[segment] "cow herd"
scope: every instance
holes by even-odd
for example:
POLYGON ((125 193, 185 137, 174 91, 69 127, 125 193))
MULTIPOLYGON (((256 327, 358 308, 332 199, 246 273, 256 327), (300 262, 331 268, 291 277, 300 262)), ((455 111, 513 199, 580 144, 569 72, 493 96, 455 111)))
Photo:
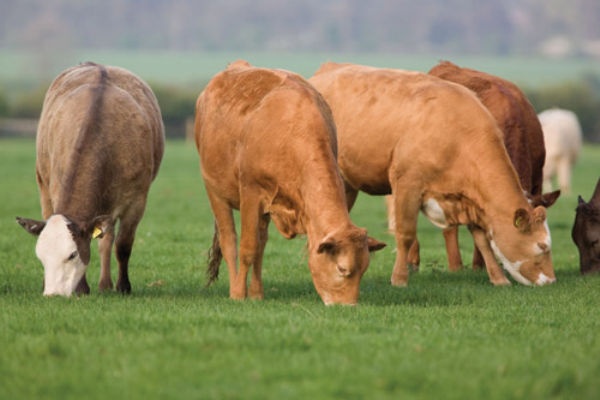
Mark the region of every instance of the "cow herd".
MULTIPOLYGON (((370 254, 386 246, 351 221, 349 213, 360 190, 373 195, 387 195, 389 225, 395 234, 397 254, 391 277, 392 286, 407 286, 410 268, 418 268, 417 218, 420 211, 444 232, 450 270, 462 268, 457 238, 457 225, 467 225, 475 244, 473 268, 485 268, 493 285, 510 284, 497 260, 516 281, 526 285, 542 285, 555 282, 546 209, 556 201, 561 191, 544 194, 555 171, 562 191, 569 193, 571 164, 576 160, 581 144, 581 130, 574 114, 554 108, 537 116, 519 87, 495 76, 443 62, 426 73, 327 62, 308 80, 288 71, 254 67, 238 60, 213 77, 196 102, 195 136, 204 183, 215 220, 215 231, 208 262, 209 285, 217 277, 222 258, 228 266, 231 299, 263 298, 262 265, 270 221, 286 239, 306 233, 309 269, 316 289, 325 304, 357 304, 361 279, 369 266, 370 254), (241 228, 239 246, 232 210, 240 210, 241 228)), ((119 270, 116 290, 129 294, 128 264, 137 226, 143 215, 150 186, 158 172, 164 149, 164 128, 155 95, 140 78, 121 68, 86 63, 66 70, 55 79, 46 95, 38 130, 36 172, 44 220, 16 219, 29 233, 39 236, 35 250, 44 267, 44 295, 89 294, 85 273, 89 264, 91 240, 97 237, 101 262, 100 291, 111 289, 110 256, 114 241, 119 270)), ((580 197, 572 237, 580 252, 581 273, 600 272, 600 181, 589 204, 580 197)))

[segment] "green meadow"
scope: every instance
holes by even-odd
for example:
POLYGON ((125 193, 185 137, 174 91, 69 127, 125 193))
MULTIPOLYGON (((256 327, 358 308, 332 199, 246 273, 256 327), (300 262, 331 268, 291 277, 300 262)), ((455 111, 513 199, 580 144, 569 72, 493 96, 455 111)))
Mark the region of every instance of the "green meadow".
MULTIPOLYGON (((448 273, 442 233, 426 220, 419 221, 422 256, 421 272, 411 275, 408 288, 392 288, 389 281, 395 256, 394 238, 387 233, 383 198, 361 195, 351 216, 357 225, 368 228, 370 234, 388 243, 388 247, 376 254, 362 282, 360 305, 325 307, 314 289, 303 252, 304 238, 287 241, 272 226, 264 260, 265 301, 233 301, 228 298, 227 269, 223 263, 219 281, 204 290, 206 257, 213 235, 213 220, 200 176, 197 152, 191 143, 168 141, 162 168, 151 190, 146 214, 139 228, 129 269, 134 292, 129 297, 113 293, 98 294, 99 260, 94 248, 88 273, 92 294, 80 298, 42 297, 42 266, 35 254, 35 240, 15 222, 15 217, 41 218, 35 176, 35 143, 27 140, 1 140, 0 151, 0 399, 322 399, 596 399, 600 394, 600 337, 600 276, 580 277, 577 251, 570 238, 578 192, 589 199, 599 175, 600 147, 586 146, 575 170, 572 196, 562 196, 549 212, 557 284, 539 289, 515 284, 509 287, 492 287, 485 272, 471 270, 469 266, 456 273, 448 273)), ((469 263, 473 244, 466 231, 461 231, 463 259, 469 263)), ((113 259, 113 278, 117 268, 113 259)))

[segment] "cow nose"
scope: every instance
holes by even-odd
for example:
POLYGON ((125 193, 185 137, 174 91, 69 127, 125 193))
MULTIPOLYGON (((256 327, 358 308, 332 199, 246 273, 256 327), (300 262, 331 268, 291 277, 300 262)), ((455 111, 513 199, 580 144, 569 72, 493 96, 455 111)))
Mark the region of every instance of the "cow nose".
POLYGON ((547 276, 543 273, 540 273, 538 280, 536 281, 536 285, 539 286, 545 285, 548 284, 552 284, 556 282, 556 278, 551 278, 547 276))

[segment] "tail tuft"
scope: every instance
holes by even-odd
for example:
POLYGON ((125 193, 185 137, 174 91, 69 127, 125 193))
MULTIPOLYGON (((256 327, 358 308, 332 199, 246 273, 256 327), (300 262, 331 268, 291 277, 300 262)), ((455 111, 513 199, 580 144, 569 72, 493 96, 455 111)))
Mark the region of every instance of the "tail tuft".
POLYGON ((206 275, 208 279, 208 281, 205 288, 209 286, 214 281, 218 279, 219 272, 219 268, 222 258, 222 253, 219 238, 217 226, 215 220, 215 232, 213 238, 213 242, 211 247, 208 253, 208 267, 206 271, 206 275))

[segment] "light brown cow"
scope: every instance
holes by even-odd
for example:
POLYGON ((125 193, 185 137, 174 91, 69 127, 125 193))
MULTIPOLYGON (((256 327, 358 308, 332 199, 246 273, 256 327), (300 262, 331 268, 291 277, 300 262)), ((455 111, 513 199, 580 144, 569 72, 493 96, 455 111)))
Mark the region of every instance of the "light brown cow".
MULTIPOLYGON (((544 136, 537 114, 524 93, 514 84, 501 78, 483 72, 465 68, 461 68, 450 62, 445 61, 430 69, 429 74, 439 77, 445 80, 463 85, 473 91, 494 117, 498 124, 506 150, 516 171, 523 189, 534 207, 540 205, 547 207, 551 206, 560 195, 560 191, 550 193, 542 195, 542 180, 545 157, 544 136)), ((444 230, 444 235, 448 257, 449 269, 454 272, 463 266, 458 245, 458 227, 453 227, 444 230)), ((419 265, 419 254, 415 243, 409 254, 409 264, 419 265)), ((483 268, 483 260, 480 253, 475 249, 472 265, 473 269, 483 268)), ((393 215, 393 207, 388 207, 388 215, 393 215)))
POLYGON ((436 225, 443 228, 459 225, 468 225, 478 248, 482 251, 491 281, 498 286, 509 283, 496 262, 493 254, 499 257, 510 274, 521 283, 539 285, 555 281, 550 251, 550 238, 544 207, 533 208, 527 200, 501 140, 497 125, 489 112, 470 91, 462 86, 422 73, 366 67, 357 65, 327 63, 321 67, 310 81, 323 95, 331 107, 338 128, 339 154, 338 161, 345 181, 348 203, 351 208, 359 190, 376 195, 393 194, 395 201, 397 257, 392 277, 392 285, 403 286, 408 282, 407 254, 415 239, 419 209, 436 225))
POLYGON ((320 95, 306 80, 291 72, 251 67, 246 61, 237 61, 212 79, 197 101, 195 132, 204 181, 216 223, 215 235, 209 258, 209 283, 217 277, 221 257, 225 258, 230 276, 230 297, 234 299, 263 298, 264 294, 261 276, 262 260, 271 218, 283 236, 289 239, 299 234, 308 234, 308 264, 316 289, 325 304, 354 304, 358 301, 360 280, 369 265, 369 252, 381 249, 385 244, 367 236, 366 230, 358 228, 351 222, 346 205, 343 183, 336 161, 337 150, 335 127, 330 110, 320 95), (237 241, 232 209, 240 209, 241 221, 240 266, 237 272, 237 241), (253 275, 247 291, 247 276, 251 267, 253 275))
POLYGON ((164 149, 164 130, 160 111, 155 97, 150 88, 138 77, 124 69, 90 63, 67 69, 54 80, 46 95, 37 135, 37 153, 36 170, 44 222, 18 218, 18 222, 32 234, 39 235, 35 252, 44 265, 44 295, 56 294, 70 296, 73 292, 90 293, 85 274, 90 261, 90 246, 92 237, 100 238, 101 274, 99 285, 100 291, 112 288, 110 269, 111 250, 115 237, 115 223, 120 220, 119 230, 116 239, 116 255, 120 266, 116 290, 127 294, 132 290, 128 275, 128 264, 137 227, 144 213, 149 188, 159 169, 164 149))

